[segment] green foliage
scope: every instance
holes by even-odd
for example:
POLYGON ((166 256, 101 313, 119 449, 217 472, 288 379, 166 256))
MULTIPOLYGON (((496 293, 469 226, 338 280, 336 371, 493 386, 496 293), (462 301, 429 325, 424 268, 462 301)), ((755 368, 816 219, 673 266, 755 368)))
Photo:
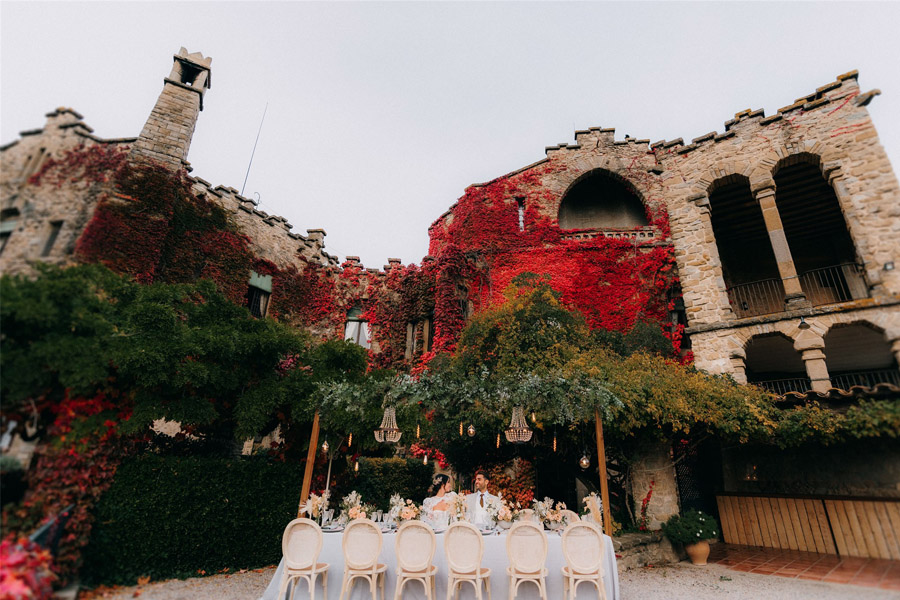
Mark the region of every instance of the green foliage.
POLYGON ((32 398, 45 410, 45 424, 51 420, 64 398, 107 392, 120 403, 107 418, 131 417, 120 426, 123 433, 143 432, 157 418, 179 421, 188 432, 226 442, 267 432, 280 422, 287 427, 292 421, 309 417, 311 399, 319 381, 361 378, 365 368, 365 350, 340 341, 314 346, 309 335, 270 319, 257 319, 217 291, 213 282, 202 280, 195 284, 138 284, 95 264, 62 269, 41 265, 38 279, 4 276, 0 282, 4 331, 0 364, 4 373, 0 390, 13 411, 25 409, 32 398))
POLYGON ((286 524, 295 517, 302 479, 302 469, 295 464, 271 463, 257 457, 237 459, 161 456, 147 454, 123 463, 119 468, 114 482, 95 509, 96 523, 86 553, 82 579, 94 583, 133 585, 140 576, 149 576, 153 579, 194 576, 200 571, 214 573, 223 569, 255 568, 277 563, 281 556, 281 535, 286 524))
POLYGON ((681 515, 673 515, 662 527, 664 533, 673 543, 690 544, 705 540, 719 538, 719 524, 713 516, 696 510, 690 510, 681 515))
MULTIPOLYGON (((373 504, 379 509, 388 510, 390 497, 395 492, 420 504, 426 496, 434 475, 434 468, 432 464, 425 465, 419 460, 394 458, 360 458, 359 473, 345 484, 360 493, 364 502, 373 504)), ((340 497, 332 496, 332 505, 339 503, 340 497)))

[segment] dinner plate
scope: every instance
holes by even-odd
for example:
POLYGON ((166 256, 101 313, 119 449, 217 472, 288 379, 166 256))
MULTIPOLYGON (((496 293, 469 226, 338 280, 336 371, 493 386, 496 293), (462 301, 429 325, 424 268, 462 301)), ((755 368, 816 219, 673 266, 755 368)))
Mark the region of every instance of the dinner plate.
POLYGON ((345 529, 342 525, 337 527, 323 527, 322 530, 324 533, 341 532, 345 529))

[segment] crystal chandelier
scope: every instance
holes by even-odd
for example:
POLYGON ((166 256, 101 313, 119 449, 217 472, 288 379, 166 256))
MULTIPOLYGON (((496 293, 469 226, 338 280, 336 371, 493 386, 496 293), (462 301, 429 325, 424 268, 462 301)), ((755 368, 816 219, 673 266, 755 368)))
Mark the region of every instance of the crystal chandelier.
POLYGON ((525 419, 523 406, 516 406, 513 409, 510 425, 505 431, 506 438, 509 442, 518 444, 525 443, 531 440, 533 432, 529 427, 525 419))
POLYGON ((394 407, 387 407, 384 413, 382 422, 379 428, 374 431, 376 441, 381 442, 394 443, 400 440, 402 433, 397 426, 394 407))

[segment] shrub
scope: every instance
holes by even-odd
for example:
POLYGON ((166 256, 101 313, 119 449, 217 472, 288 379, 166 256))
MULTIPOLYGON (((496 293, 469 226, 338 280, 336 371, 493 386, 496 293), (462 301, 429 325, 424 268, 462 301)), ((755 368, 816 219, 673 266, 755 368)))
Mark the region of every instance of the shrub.
POLYGON ((50 553, 24 538, 17 540, 9 539, 3 540, 0 544, 0 597, 4 600, 49 600, 52 596, 52 583, 55 577, 50 568, 51 560, 50 553))
POLYGON ((134 584, 141 575, 157 579, 218 572, 226 569, 254 568, 277 563, 281 557, 281 535, 286 524, 296 516, 302 480, 302 469, 296 464, 267 462, 263 457, 232 458, 159 456, 147 454, 125 462, 120 466, 113 484, 95 508, 96 524, 86 552, 82 580, 93 583, 134 584))
POLYGON ((673 543, 690 544, 709 539, 717 538, 719 534, 719 526, 716 520, 712 515, 695 510, 690 510, 681 515, 673 515, 662 527, 664 533, 673 543))

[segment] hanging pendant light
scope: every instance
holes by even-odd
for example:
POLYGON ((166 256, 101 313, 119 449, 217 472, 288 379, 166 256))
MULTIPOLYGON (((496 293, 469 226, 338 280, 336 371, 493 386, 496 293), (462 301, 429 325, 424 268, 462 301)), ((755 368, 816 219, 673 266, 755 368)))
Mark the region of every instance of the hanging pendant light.
POLYGON ((356 460, 354 466, 354 472, 357 472, 358 474, 359 468, 359 462, 360 461, 356 460))
POLYGON ((353 435, 352 431, 349 435, 348 440, 348 449, 351 445, 352 446, 353 439, 353 435))
POLYGON ((590 466, 590 460, 587 454, 584 454, 579 461, 579 466, 584 470, 588 469, 590 466))
POLYGON ((474 437, 476 433, 476 429, 475 429, 474 425, 470 424, 467 429, 467 433, 469 437, 474 437))
POLYGON ((321 449, 322 447, 322 452, 327 454, 328 451, 330 446, 327 440, 327 438, 323 443, 321 449))
POLYGON ((500 434, 498 433, 496 437, 496 448, 499 449, 500 445, 500 434))
POLYGON ((395 408, 391 406, 385 408, 382 422, 379 428, 374 431, 375 440, 379 442, 396 443, 401 438, 402 434, 396 423, 395 408))
POLYGON ((556 452, 557 450, 557 438, 555 433, 554 435, 552 444, 552 448, 553 452, 556 452))
POLYGON ((428 458, 427 454, 424 454, 423 457, 423 464, 426 465, 428 464, 428 458))
POLYGON ((528 426, 524 416, 524 409, 520 406, 516 406, 513 410, 510 425, 505 431, 505 435, 507 440, 512 443, 522 444, 531 440, 533 432, 528 426))
POLYGON ((459 427, 459 436, 462 437, 463 435, 463 427, 464 427, 462 422, 460 422, 459 427))
POLYGON ((417 422, 416 431, 416 439, 420 439, 420 426, 417 422))

